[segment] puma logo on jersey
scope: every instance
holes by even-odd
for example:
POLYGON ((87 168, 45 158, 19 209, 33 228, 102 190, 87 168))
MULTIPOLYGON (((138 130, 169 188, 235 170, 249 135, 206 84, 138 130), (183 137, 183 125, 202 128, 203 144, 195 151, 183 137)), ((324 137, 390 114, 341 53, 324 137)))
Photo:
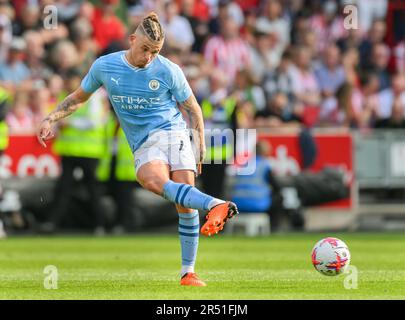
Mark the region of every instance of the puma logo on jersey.
POLYGON ((119 84, 118 82, 120 78, 116 79, 115 80, 112 76, 111 79, 111 80, 116 83, 117 87, 119 84))

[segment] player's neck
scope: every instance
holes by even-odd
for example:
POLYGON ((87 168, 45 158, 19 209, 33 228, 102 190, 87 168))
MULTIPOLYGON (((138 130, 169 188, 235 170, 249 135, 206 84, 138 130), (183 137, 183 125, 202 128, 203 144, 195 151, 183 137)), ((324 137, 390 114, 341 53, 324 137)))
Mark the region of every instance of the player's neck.
POLYGON ((141 69, 146 68, 151 64, 153 60, 146 65, 141 67, 136 65, 136 64, 132 58, 132 56, 130 50, 127 50, 125 53, 125 58, 130 65, 135 68, 141 69))
POLYGON ((132 66, 136 68, 138 68, 138 66, 136 66, 133 60, 129 50, 128 49, 125 53, 125 57, 128 63, 132 66))

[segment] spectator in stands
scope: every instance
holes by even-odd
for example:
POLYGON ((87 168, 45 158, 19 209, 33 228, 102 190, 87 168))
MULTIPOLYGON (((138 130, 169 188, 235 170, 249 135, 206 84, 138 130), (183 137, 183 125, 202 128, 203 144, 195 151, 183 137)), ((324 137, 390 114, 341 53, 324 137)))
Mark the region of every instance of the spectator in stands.
POLYGON ((185 17, 179 15, 179 11, 177 3, 172 1, 167 1, 164 6, 164 16, 162 22, 165 32, 166 45, 170 48, 177 49, 185 52, 189 52, 192 46, 195 41, 195 37, 193 31, 189 22, 185 17))
POLYGON ((375 124, 375 128, 388 129, 405 129, 405 114, 404 101, 399 96, 394 102, 392 107, 391 116, 388 118, 377 120, 375 124))
POLYGON ((26 42, 27 47, 30 50, 26 50, 26 63, 31 73, 31 78, 41 80, 48 78, 52 72, 48 65, 45 62, 46 54, 43 39, 41 33, 37 31, 30 30, 25 32, 23 36, 26 42))
POLYGON ((384 90, 390 87, 390 76, 388 72, 388 66, 390 59, 390 49, 386 44, 380 43, 376 44, 372 47, 372 54, 371 59, 370 70, 371 70, 378 75, 380 84, 380 90, 384 90))
POLYGON ((357 1, 349 0, 353 3, 358 6, 359 19, 359 23, 360 29, 363 33, 367 33, 371 29, 373 28, 373 21, 377 20, 381 20, 385 18, 387 12, 388 4, 388 0, 375 0, 371 1, 367 0, 355 0, 357 1))
POLYGON ((56 74, 52 74, 47 80, 47 87, 49 90, 49 100, 47 104, 47 108, 46 112, 47 114, 49 113, 56 108, 57 104, 61 102, 63 100, 64 96, 64 82, 61 76, 60 76, 56 74))
POLYGON ((266 102, 265 96, 263 91, 261 87, 255 84, 255 82, 252 76, 252 73, 245 69, 238 71, 235 80, 234 89, 231 95, 236 98, 238 103, 242 103, 247 101, 251 103, 254 108, 254 113, 258 110, 262 110, 265 108, 266 102))
POLYGON ((83 0, 65 0, 63 1, 56 1, 55 5, 57 9, 58 17, 58 21, 60 21, 69 25, 77 16, 80 10, 83 0))
POLYGON ((267 108, 263 110, 256 113, 255 120, 255 127, 260 128, 284 128, 288 127, 299 128, 301 125, 301 119, 297 111, 294 110, 294 105, 291 105, 287 97, 283 92, 277 92, 273 94, 271 99, 268 104, 267 108))
POLYGON ((189 64, 191 65, 187 65, 184 69, 184 73, 188 81, 191 88, 194 93, 197 100, 200 103, 206 95, 207 91, 210 91, 207 87, 206 78, 201 74, 201 70, 199 66, 197 65, 189 64))
POLYGON ((393 51, 394 58, 394 62, 395 68, 397 72, 404 73, 405 71, 405 34, 404 37, 394 48, 393 51))
POLYGON ((318 43, 316 31, 309 29, 303 34, 301 41, 303 42, 299 44, 307 48, 308 48, 312 60, 314 64, 319 62, 321 55, 318 51, 318 43))
POLYGON ((373 124, 372 122, 377 110, 378 98, 377 94, 379 90, 379 80, 377 75, 373 73, 363 73, 359 79, 360 86, 354 88, 353 93, 352 100, 353 116, 358 128, 369 128, 373 124))
POLYGON ((339 15, 337 2, 334 0, 327 0, 323 2, 320 13, 313 15, 310 19, 310 28, 316 32, 317 36, 318 51, 321 52, 327 47, 329 43, 334 42, 347 35, 347 31, 344 27, 342 15, 339 15))
POLYGON ((354 117, 352 102, 354 86, 346 81, 337 89, 336 93, 336 97, 331 97, 323 104, 322 109, 320 113, 319 120, 319 126, 326 127, 344 127, 348 128, 357 126, 356 121, 354 117))
POLYGON ((18 90, 16 93, 10 110, 6 117, 6 121, 9 127, 10 132, 16 134, 31 134, 35 129, 35 121, 34 116, 30 108, 29 103, 29 97, 28 93, 24 90, 18 90))
MULTIPOLYGON (((340 124, 344 121, 342 117, 344 112, 339 108, 339 103, 335 97, 338 89, 342 85, 345 80, 345 73, 344 68, 341 63, 340 52, 339 48, 336 45, 332 44, 326 48, 323 53, 323 61, 315 71, 322 96, 321 108, 320 113, 321 122, 325 123, 325 115, 327 113, 330 121, 326 123, 336 125, 340 124), (334 112, 330 113, 331 109, 334 112)), ((351 97, 351 92, 349 94, 351 97)))
POLYGON ((93 34, 99 50, 97 50, 101 53, 109 47, 114 42, 121 42, 125 40, 126 32, 126 28, 125 26, 118 17, 116 17, 115 12, 116 6, 119 4, 119 0, 101 0, 101 6, 94 9, 93 12, 91 21, 93 26, 93 34))
POLYGON ((13 24, 13 34, 16 36, 22 36, 26 31, 31 30, 40 31, 42 28, 40 7, 35 4, 27 4, 22 10, 22 14, 18 20, 13 24))
POLYGON ((204 52, 205 59, 215 67, 224 72, 229 80, 229 85, 232 85, 235 77, 238 70, 246 68, 249 69, 251 64, 249 50, 247 45, 244 40, 239 37, 239 32, 237 23, 233 20, 231 16, 227 16, 224 20, 221 20, 220 28, 221 32, 220 35, 214 36, 209 39, 206 45, 204 52))
POLYGON ((342 52, 346 52, 347 50, 351 48, 356 48, 358 51, 358 49, 361 44, 363 40, 362 34, 360 30, 358 29, 349 29, 348 32, 347 36, 339 39, 336 43, 339 48, 340 48, 342 52))
POLYGON ((179 0, 178 3, 180 3, 182 12, 185 13, 184 17, 192 17, 200 21, 208 22, 210 18, 210 8, 207 0, 179 0))
POLYGON ((209 28, 208 24, 209 14, 208 7, 204 1, 198 0, 182 0, 181 15, 187 19, 189 23, 194 34, 195 40, 191 51, 198 52, 203 52, 203 45, 206 41, 209 35, 209 28))
POLYGON ((26 44, 23 38, 14 37, 11 42, 8 57, 5 63, 0 64, 0 85, 1 85, 12 90, 14 90, 16 86, 27 80, 29 80, 31 72, 30 71, 24 62, 24 54, 26 50, 26 44))
POLYGON ((326 98, 332 97, 336 92, 338 88, 342 85, 345 80, 345 72, 343 67, 341 63, 341 57, 339 48, 336 45, 332 44, 324 50, 323 57, 323 61, 321 65, 315 70, 315 74, 318 81, 318 87, 320 88, 322 96, 326 98))
POLYGON ((227 19, 229 16, 235 23, 237 28, 240 29, 244 22, 244 16, 242 11, 238 4, 232 0, 213 0, 209 1, 209 5, 211 5, 210 10, 212 18, 209 23, 209 27, 210 33, 217 35, 221 33, 221 28, 222 21, 227 19))
POLYGON ((141 22, 145 14, 145 9, 143 5, 136 0, 135 1, 131 0, 127 0, 128 6, 127 13, 128 11, 128 19, 127 17, 128 22, 128 26, 129 30, 136 30, 136 29, 141 22))
MULTIPOLYGON (((10 1, 6 0, 2 0, 1 2, 0 0, 0 15, 3 15, 7 17, 10 21, 14 22, 16 19, 16 13, 15 6, 13 5, 11 5, 10 1)), ((12 1, 14 2, 16 0, 12 1)))
POLYGON ((237 129, 254 129, 255 127, 255 116, 256 110, 253 104, 248 100, 244 100, 236 104, 235 108, 234 121, 234 127, 237 129))
POLYGON ((386 119, 391 117, 392 113, 392 109, 395 103, 398 109, 401 104, 405 115, 405 75, 398 73, 392 76, 392 86, 382 91, 377 94, 376 110, 376 114, 378 119, 386 119))
POLYGON ((311 57, 310 52, 307 47, 296 47, 294 53, 294 68, 291 68, 291 76, 292 80, 293 92, 299 103, 301 103, 304 107, 304 109, 310 107, 319 107, 321 100, 320 90, 311 62, 311 57))
POLYGON ((71 25, 71 38, 77 50, 78 58, 77 63, 77 67, 82 74, 86 73, 95 59, 97 55, 97 46, 95 42, 92 38, 93 29, 91 23, 86 18, 80 17, 73 21, 71 25))
POLYGON ((47 112, 50 108, 49 104, 50 102, 50 93, 49 89, 45 85, 45 81, 41 79, 42 80, 36 80, 33 84, 32 88, 29 93, 29 102, 30 108, 33 114, 35 124, 39 124, 43 118, 47 115, 47 112))
POLYGON ((276 69, 266 73, 262 85, 265 91, 267 101, 271 100, 273 95, 278 92, 284 93, 287 97, 290 105, 291 104, 295 103, 294 89, 293 84, 291 55, 289 51, 285 51, 282 56, 279 64, 276 69))
POLYGON ((367 35, 361 43, 359 47, 361 65, 363 69, 371 69, 372 60, 372 54, 371 56, 373 46, 383 43, 387 32, 387 28, 385 20, 377 20, 373 22, 373 23, 367 35))
POLYGON ((78 64, 79 58, 78 53, 76 48, 72 42, 68 40, 64 40, 57 43, 55 47, 51 51, 50 55, 53 66, 55 72, 63 77, 73 68, 75 68, 78 64))
MULTIPOLYGON (((295 20, 292 20, 291 33, 290 31, 291 39, 290 44, 295 46, 299 45, 303 45, 303 39, 307 32, 311 30, 310 21, 311 16, 308 11, 304 10, 299 10, 295 16, 295 20)), ((318 52, 318 49, 316 49, 316 52, 318 52)))
POLYGON ((245 39, 246 43, 250 45, 250 46, 254 46, 256 42, 256 30, 257 32, 256 26, 257 18, 257 14, 256 10, 252 9, 253 10, 248 11, 245 16, 245 23, 240 31, 241 36, 245 39))
POLYGON ((346 81, 350 83, 357 88, 360 87, 359 63, 360 62, 358 49, 355 47, 349 47, 344 51, 342 59, 342 64, 344 69, 345 79, 346 81))
POLYGON ((250 46, 251 60, 255 62, 252 65, 252 71, 254 76, 256 80, 260 82, 263 78, 266 72, 269 72, 275 69, 278 65, 280 61, 282 53, 280 46, 276 47, 276 40, 274 36, 263 31, 257 30, 254 32, 255 38, 255 42, 253 46, 250 46))
POLYGON ((286 48, 290 41, 290 25, 288 20, 282 17, 282 5, 280 0, 265 0, 263 7, 263 13, 257 20, 256 24, 256 28, 262 32, 273 36, 273 41, 275 42, 274 49, 279 52, 283 52, 285 48, 286 48))

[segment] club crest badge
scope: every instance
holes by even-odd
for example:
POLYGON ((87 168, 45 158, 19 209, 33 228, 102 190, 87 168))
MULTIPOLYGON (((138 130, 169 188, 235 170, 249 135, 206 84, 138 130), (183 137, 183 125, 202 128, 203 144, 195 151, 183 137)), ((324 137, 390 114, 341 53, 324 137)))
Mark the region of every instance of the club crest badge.
POLYGON ((159 81, 155 80, 151 80, 149 83, 149 87, 151 90, 155 90, 154 91, 159 89, 160 85, 159 81))

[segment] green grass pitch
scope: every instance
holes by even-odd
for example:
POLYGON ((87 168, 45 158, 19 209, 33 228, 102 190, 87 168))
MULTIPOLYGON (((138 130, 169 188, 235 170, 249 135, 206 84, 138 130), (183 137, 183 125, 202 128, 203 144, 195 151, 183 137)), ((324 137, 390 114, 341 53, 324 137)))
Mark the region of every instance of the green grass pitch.
POLYGON ((104 238, 84 237, 13 237, 0 241, 0 299, 211 299, 258 299, 262 300, 273 299, 405 299, 405 234, 346 234, 285 234, 259 238, 231 237, 223 234, 212 238, 201 238, 196 271, 209 286, 201 288, 180 286, 178 277, 180 260, 179 242, 176 235, 142 235, 127 237, 108 237, 104 238), (348 244, 352 257, 352 263, 358 270, 358 288, 349 290, 344 288, 345 275, 327 277, 316 272, 311 263, 310 253, 313 246, 317 241, 326 236, 337 236, 348 244), (52 264, 58 268, 58 289, 48 290, 44 288, 44 267, 52 264))

